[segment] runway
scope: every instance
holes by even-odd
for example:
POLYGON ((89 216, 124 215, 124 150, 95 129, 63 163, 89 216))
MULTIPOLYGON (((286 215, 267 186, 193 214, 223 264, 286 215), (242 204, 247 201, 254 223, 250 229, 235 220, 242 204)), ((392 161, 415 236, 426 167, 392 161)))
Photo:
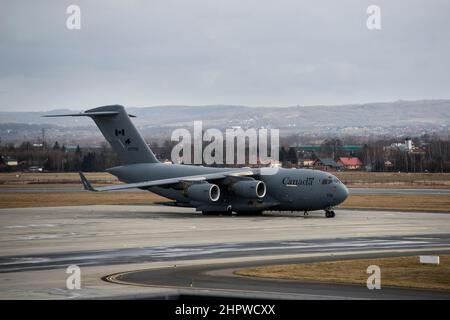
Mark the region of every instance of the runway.
MULTIPOLYGON (((82 186, 64 186, 56 187, 52 186, 48 187, 44 185, 38 185, 40 186, 26 187, 0 187, 0 193, 70 193, 89 192, 91 191, 84 190, 82 186)), ((147 192, 146 190, 134 189, 127 189, 123 190, 113 190, 108 192, 147 192)))
POLYGON ((130 262, 136 263, 170 261, 177 259, 189 260, 213 258, 217 259, 256 256, 263 255, 270 256, 286 254, 328 253, 361 251, 405 249, 446 248, 450 249, 450 234, 443 234, 438 236, 434 235, 388 237, 345 238, 333 239, 316 239, 296 241, 279 241, 211 244, 188 246, 177 246, 167 247, 163 246, 143 248, 133 248, 110 250, 97 250, 20 256, 8 256, 0 257, 0 273, 11 272, 23 272, 33 270, 40 270, 60 268, 73 264, 80 266, 97 266, 123 264, 130 262))
MULTIPOLYGON (((450 215, 441 213, 349 210, 337 210, 337 218, 327 220, 321 212, 309 216, 287 213, 269 213, 259 217, 203 216, 192 209, 157 206, 136 206, 100 205, 89 206, 45 208, 0 209, 0 298, 37 298, 42 299, 118 297, 129 298, 154 298, 163 295, 191 294, 200 290, 225 295, 234 294, 258 296, 281 298, 355 298, 361 293, 352 286, 339 288, 335 285, 315 284, 301 285, 302 290, 297 290, 298 284, 278 283, 250 279, 238 280, 228 274, 232 268, 258 263, 269 264, 281 259, 288 261, 305 261, 358 254, 371 255, 437 253, 450 251, 450 215), (135 270, 151 270, 153 272, 133 275, 140 282, 138 286, 116 284, 100 280, 105 276, 135 270), (83 290, 72 291, 65 289, 66 267, 74 263, 81 268, 83 276, 83 290), (194 279, 194 285, 186 285, 186 279, 194 279), (167 279, 180 279, 178 283, 167 279), (210 272, 219 272, 212 276, 210 272)), ((382 290, 387 298, 435 297, 448 299, 448 296, 430 292, 403 290, 398 291, 382 290)), ((362 296, 370 299, 383 296, 362 296)))
MULTIPOLYGON (((353 188, 349 187, 350 194, 381 194, 404 195, 450 195, 450 189, 424 188, 416 188, 412 189, 400 188, 353 188)), ((0 193, 14 193, 18 192, 23 193, 62 193, 85 192, 90 192, 83 189, 82 186, 47 187, 45 186, 35 187, 0 187, 0 193)), ((112 191, 110 192, 146 192, 145 190, 133 189, 124 189, 126 190, 112 191)))
POLYGON ((420 188, 410 189, 402 188, 398 189, 392 188, 349 188, 350 194, 389 194, 394 195, 392 194, 399 195, 450 195, 450 189, 428 189, 420 188))

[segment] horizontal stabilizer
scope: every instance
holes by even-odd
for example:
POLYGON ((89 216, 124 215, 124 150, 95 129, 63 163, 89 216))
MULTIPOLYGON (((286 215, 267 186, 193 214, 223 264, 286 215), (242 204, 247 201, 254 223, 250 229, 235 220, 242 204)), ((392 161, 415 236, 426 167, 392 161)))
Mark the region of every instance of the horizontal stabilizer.
MULTIPOLYGON (((99 111, 95 112, 86 112, 82 113, 64 114, 57 114, 47 115, 43 115, 43 117, 59 117, 74 116, 72 117, 81 116, 97 117, 106 116, 114 116, 119 114, 119 112, 115 111, 99 111)), ((133 115, 129 115, 131 114, 127 115, 130 117, 136 117, 133 115)))
POLYGON ((82 172, 79 172, 80 178, 82 183, 85 190, 90 191, 97 191, 97 190, 93 188, 89 181, 87 179, 82 172))

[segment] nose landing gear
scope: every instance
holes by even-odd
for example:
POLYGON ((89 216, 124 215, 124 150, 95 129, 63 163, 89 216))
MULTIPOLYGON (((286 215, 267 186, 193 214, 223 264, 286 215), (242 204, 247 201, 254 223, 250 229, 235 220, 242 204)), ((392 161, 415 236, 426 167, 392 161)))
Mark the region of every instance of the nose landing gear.
POLYGON ((334 218, 335 216, 335 212, 333 210, 329 209, 327 209, 326 211, 325 209, 325 214, 326 218, 334 218))

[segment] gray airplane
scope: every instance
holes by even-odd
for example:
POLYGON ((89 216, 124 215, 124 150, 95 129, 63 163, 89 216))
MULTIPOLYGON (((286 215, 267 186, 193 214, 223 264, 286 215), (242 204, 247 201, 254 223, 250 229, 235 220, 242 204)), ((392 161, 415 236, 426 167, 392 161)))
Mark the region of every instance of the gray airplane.
POLYGON ((94 188, 80 171, 80 177, 85 189, 91 191, 107 191, 137 188, 150 191, 175 201, 165 204, 178 206, 193 207, 205 214, 260 214, 264 211, 305 211, 324 210, 326 218, 333 218, 335 214, 332 208, 346 200, 349 191, 338 178, 327 172, 307 169, 259 168, 243 168, 237 169, 208 167, 189 165, 166 164, 159 162, 131 121, 124 107, 119 105, 109 105, 88 110, 83 113, 59 115, 49 115, 45 117, 74 116, 84 116, 92 118, 121 160, 124 165, 107 169, 107 171, 118 178, 123 184, 94 188))

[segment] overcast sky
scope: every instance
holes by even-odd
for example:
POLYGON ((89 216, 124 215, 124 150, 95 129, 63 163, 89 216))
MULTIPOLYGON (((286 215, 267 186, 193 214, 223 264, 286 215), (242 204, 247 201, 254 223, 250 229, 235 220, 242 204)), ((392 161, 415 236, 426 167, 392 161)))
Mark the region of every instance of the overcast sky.
POLYGON ((234 104, 256 106, 276 106, 337 104, 381 101, 450 98, 450 0, 370 0, 321 0, 317 1, 285 0, 175 0, 35 1, 0 0, 0 111, 65 109, 77 109, 117 103, 127 106, 234 104), (81 7, 81 30, 66 29, 67 8, 72 3, 81 7), (381 30, 368 30, 366 9, 371 3, 381 7, 381 30))

